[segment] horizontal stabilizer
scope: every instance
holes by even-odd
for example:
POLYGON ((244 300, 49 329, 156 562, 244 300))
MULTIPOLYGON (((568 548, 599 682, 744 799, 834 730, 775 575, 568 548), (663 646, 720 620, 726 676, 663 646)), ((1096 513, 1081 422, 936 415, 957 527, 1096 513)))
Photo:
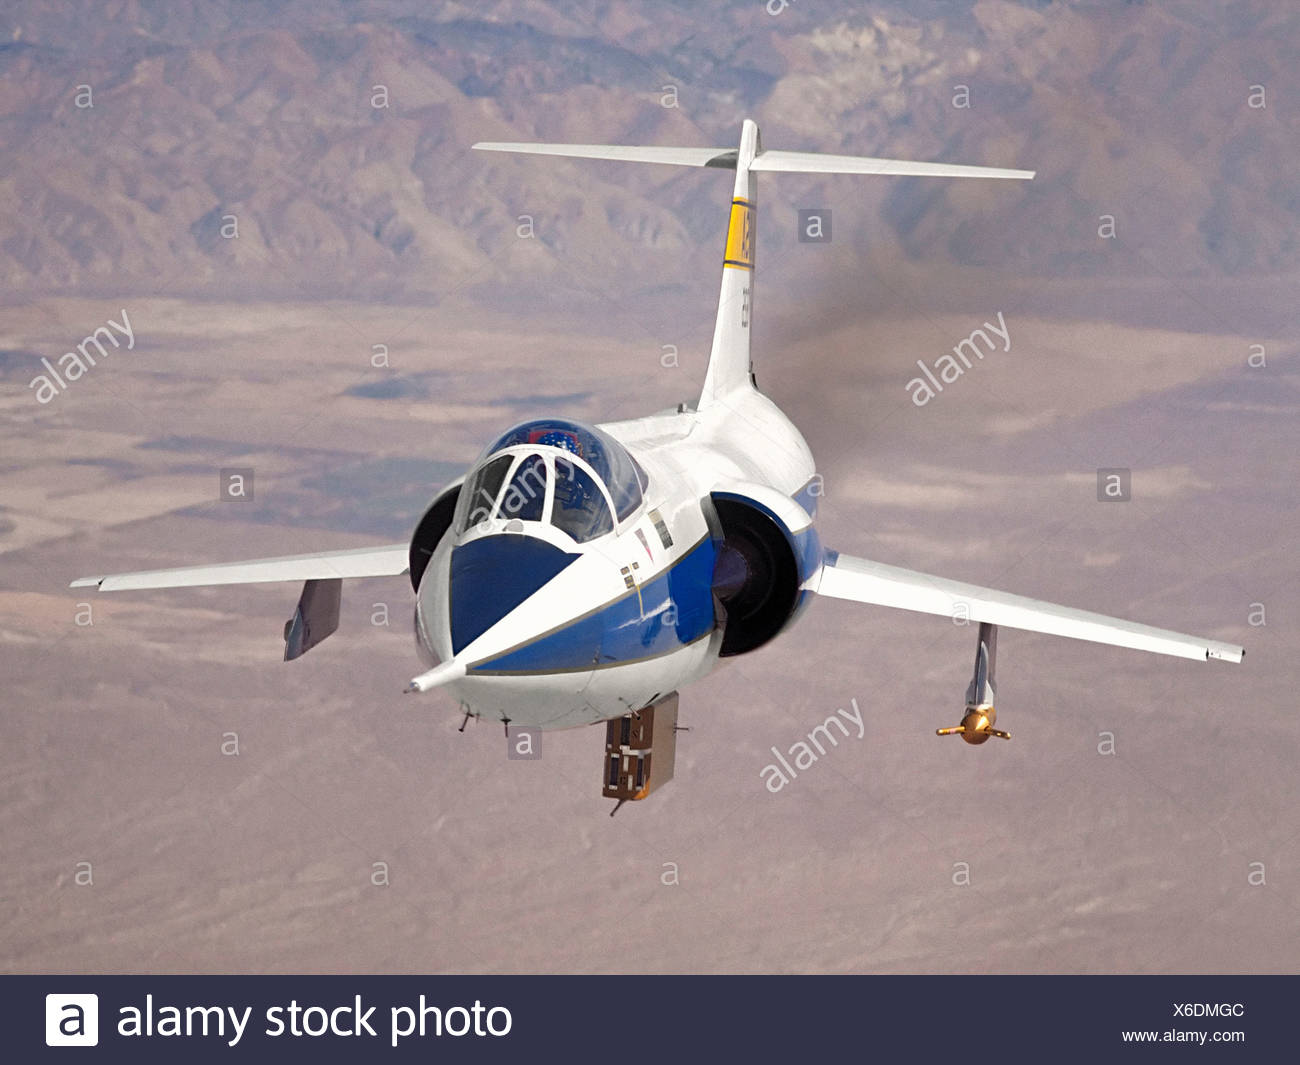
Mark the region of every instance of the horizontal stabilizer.
POLYGON ((992 167, 867 157, 848 156, 796 151, 769 150, 758 152, 749 168, 757 172, 774 172, 944 177, 966 177, 1029 180, 1035 177, 1035 171, 992 167))
POLYGON ((474 149, 480 150, 594 159, 681 165, 703 167, 710 166, 735 169, 737 152, 734 148, 705 148, 543 143, 478 142, 473 145, 474 149))
POLYGON ((80 578, 71 582, 70 587, 97 586, 100 591, 134 590, 293 581, 319 580, 402 575, 409 567, 409 545, 402 544, 293 556, 80 578))
POLYGON ((1215 659, 1240 662, 1245 652, 1238 646, 1159 628, 870 561, 829 552, 817 592, 824 596, 980 622, 1198 660, 1215 659))
MULTIPOLYGON (((993 167, 826 154, 811 152, 759 149, 746 169, 755 172, 771 172, 943 177, 967 177, 1029 180, 1035 176, 1035 171, 993 167)), ((478 142, 471 147, 481 150, 591 159, 736 169, 738 158, 738 149, 581 144, 511 142, 478 142)))

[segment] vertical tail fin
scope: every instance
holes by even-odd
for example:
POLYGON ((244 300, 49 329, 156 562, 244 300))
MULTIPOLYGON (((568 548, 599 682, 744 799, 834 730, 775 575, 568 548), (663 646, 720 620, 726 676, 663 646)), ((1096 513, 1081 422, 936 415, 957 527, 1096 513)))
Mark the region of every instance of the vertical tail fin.
POLYGON ((726 242, 717 317, 707 373, 699 405, 702 410, 735 390, 752 387, 750 346, 756 210, 756 172, 774 172, 926 177, 967 177, 1032 180, 1035 172, 1002 168, 762 149, 757 124, 748 119, 743 121, 739 149, 484 142, 474 144, 475 149, 572 157, 736 169, 726 242))
POLYGON ((743 123, 740 143, 735 162, 736 174, 725 246, 717 316, 706 377, 699 403, 702 410, 734 390, 752 386, 750 330, 756 229, 756 178, 750 167, 761 150, 758 126, 747 118, 743 123))

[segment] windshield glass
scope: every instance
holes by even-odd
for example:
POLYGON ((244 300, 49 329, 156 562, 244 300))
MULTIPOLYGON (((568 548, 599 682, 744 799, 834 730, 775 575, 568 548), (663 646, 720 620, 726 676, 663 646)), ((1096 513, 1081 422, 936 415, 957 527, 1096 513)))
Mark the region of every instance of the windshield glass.
POLYGON ((507 521, 514 519, 529 521, 540 521, 543 517, 548 477, 545 460, 538 454, 529 454, 520 460, 502 497, 498 517, 507 521))
POLYGON ((640 505, 646 477, 624 446, 603 430, 580 422, 558 418, 547 418, 524 422, 507 431, 485 449, 484 455, 491 455, 504 448, 532 443, 557 448, 575 455, 587 463, 607 488, 619 521, 625 519, 640 505))
POLYGON ((456 527, 459 533, 490 518, 504 480, 514 460, 513 455, 504 455, 492 459, 483 465, 468 483, 464 496, 463 517, 456 527))
POLYGON ((555 463, 555 479, 554 496, 551 523, 580 543, 596 538, 612 530, 613 519, 603 493, 587 471, 557 455, 555 463))

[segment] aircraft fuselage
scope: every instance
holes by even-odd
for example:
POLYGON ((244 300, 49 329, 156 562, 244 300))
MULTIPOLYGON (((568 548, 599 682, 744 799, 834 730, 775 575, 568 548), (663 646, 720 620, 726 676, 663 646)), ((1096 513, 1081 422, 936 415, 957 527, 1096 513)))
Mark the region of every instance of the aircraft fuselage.
MULTIPOLYGON (((728 556, 712 493, 732 491, 746 498, 775 493, 792 508, 814 474, 812 455, 796 428, 768 398, 754 390, 703 411, 681 410, 599 427, 625 447, 645 475, 641 502, 604 535, 580 544, 543 518, 541 503, 528 512, 526 481, 518 510, 531 520, 520 520, 509 514, 510 488, 496 488, 503 501, 497 513, 465 528, 450 527, 437 545, 418 587, 417 638, 427 661, 464 660, 465 674, 444 687, 472 715, 551 730, 622 716, 707 675, 719 663, 727 614, 715 592, 719 582, 744 582, 746 559, 728 556)), ((820 545, 805 548, 800 584, 813 577, 820 567, 820 545)), ((521 470, 545 448, 523 443, 514 470, 521 470)), ((562 485, 567 457, 557 451, 551 477, 562 485)))

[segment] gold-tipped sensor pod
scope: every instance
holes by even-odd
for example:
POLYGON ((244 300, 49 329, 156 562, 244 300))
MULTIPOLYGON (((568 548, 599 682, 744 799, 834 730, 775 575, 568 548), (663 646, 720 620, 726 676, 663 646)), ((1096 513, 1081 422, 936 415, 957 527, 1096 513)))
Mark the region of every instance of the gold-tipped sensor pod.
POLYGON ((973 677, 966 693, 966 708, 961 723, 956 726, 936 729, 938 736, 959 735, 969 744, 976 745, 984 743, 991 737, 1010 739, 1010 734, 994 727, 996 720, 994 681, 996 658, 997 626, 986 622, 980 624, 973 677))

